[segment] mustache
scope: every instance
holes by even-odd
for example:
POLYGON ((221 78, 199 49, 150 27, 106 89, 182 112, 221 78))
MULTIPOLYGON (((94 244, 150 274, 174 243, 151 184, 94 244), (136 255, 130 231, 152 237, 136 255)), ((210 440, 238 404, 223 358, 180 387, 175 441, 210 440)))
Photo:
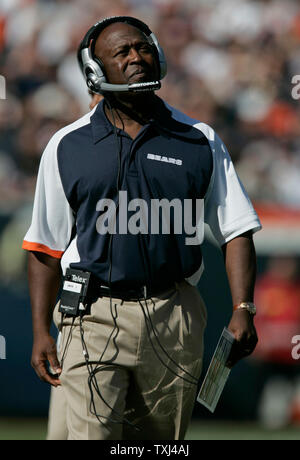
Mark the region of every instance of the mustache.
POLYGON ((144 65, 139 65, 130 75, 130 77, 140 74, 145 73, 149 73, 153 74, 153 70, 152 67, 146 64, 142 64, 144 65))

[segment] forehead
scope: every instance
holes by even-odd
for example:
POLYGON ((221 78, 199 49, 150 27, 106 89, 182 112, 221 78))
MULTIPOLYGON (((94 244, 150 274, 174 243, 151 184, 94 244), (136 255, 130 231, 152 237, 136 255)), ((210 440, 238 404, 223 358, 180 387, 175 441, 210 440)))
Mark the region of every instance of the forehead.
POLYGON ((133 40, 145 41, 146 42, 148 41, 146 35, 140 30, 132 25, 120 22, 118 22, 109 25, 101 32, 96 41, 95 47, 95 51, 99 52, 103 49, 112 48, 129 42, 133 40))

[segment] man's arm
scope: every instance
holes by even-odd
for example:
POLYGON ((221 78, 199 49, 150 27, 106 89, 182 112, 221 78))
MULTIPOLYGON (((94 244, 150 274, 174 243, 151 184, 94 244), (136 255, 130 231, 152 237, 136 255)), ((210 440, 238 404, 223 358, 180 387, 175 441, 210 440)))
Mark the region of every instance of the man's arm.
POLYGON ((40 379, 54 386, 61 385, 57 375, 61 373, 60 366, 57 357, 55 341, 50 334, 50 330, 53 312, 61 281, 61 272, 60 259, 56 259, 46 254, 39 252, 28 252, 28 277, 32 311, 33 331, 33 337, 34 339, 31 363, 40 379), (47 362, 49 362, 56 375, 52 375, 47 368, 47 362))
MULTIPOLYGON (((222 247, 225 261, 226 269, 232 297, 233 305, 238 305, 242 302, 253 302, 256 276, 256 255, 252 237, 252 232, 247 232, 233 239, 222 247)), ((253 319, 253 316, 246 310, 234 310, 228 329, 234 334, 236 340, 236 344, 233 349, 233 352, 230 358, 230 366, 234 365, 238 360, 251 354, 254 350, 258 341, 253 319)))

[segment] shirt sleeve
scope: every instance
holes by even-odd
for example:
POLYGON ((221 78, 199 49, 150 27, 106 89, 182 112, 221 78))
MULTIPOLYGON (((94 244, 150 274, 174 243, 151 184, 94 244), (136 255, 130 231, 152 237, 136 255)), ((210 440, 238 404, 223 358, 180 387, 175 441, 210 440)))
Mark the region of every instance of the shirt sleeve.
POLYGON ((31 225, 24 238, 22 248, 26 250, 42 252, 47 254, 55 258, 60 259, 69 244, 74 223, 74 217, 73 212, 68 202, 64 192, 58 167, 57 156, 57 151, 58 141, 55 135, 50 141, 45 150, 42 156, 39 168, 34 200, 32 219, 31 225))
POLYGON ((205 200, 205 221, 209 226, 214 236, 221 246, 236 237, 248 231, 252 230, 253 233, 261 229, 261 224, 252 204, 236 172, 229 154, 223 142, 211 128, 208 137, 213 155, 213 171, 212 176, 205 200))

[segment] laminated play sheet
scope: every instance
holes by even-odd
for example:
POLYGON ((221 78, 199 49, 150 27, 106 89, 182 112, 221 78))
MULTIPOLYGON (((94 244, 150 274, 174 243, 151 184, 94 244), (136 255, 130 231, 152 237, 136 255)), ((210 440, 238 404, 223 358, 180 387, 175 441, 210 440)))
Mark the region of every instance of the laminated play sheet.
POLYGON ((231 369, 226 365, 235 339, 231 332, 226 328, 224 328, 216 348, 210 364, 202 385, 198 394, 197 401, 203 405, 213 413, 214 412, 223 390, 231 371, 231 369))

